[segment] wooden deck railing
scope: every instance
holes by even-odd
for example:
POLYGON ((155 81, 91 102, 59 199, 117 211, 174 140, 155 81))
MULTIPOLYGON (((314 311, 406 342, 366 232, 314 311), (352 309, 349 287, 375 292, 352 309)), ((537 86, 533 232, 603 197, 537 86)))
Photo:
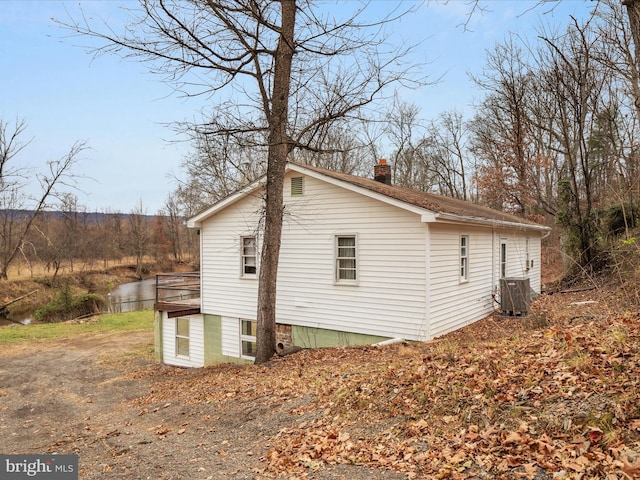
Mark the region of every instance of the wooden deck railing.
POLYGON ((199 272, 186 272, 182 273, 178 273, 160 274, 156 275, 156 291, 155 310, 171 311, 183 309, 187 307, 192 307, 199 306, 200 292, 200 276, 199 272))

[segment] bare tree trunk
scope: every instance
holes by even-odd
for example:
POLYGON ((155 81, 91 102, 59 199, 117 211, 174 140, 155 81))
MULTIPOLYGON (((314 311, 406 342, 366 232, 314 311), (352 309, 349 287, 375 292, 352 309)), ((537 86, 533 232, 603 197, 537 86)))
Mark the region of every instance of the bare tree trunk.
POLYGON ((622 5, 626 7, 629 22, 634 45, 634 60, 633 64, 629 65, 632 75, 632 86, 634 103, 639 120, 640 118, 640 64, 639 66, 640 58, 640 0, 622 0, 622 5))
POLYGON ((255 363, 259 364, 268 361, 276 351, 276 289, 283 216, 283 186, 286 163, 291 147, 287 134, 289 94, 291 79, 291 70, 294 51, 294 31, 296 7, 295 0, 281 0, 282 14, 282 24, 275 58, 273 91, 271 110, 268 115, 269 135, 265 214, 265 226, 260 268, 257 313, 257 339, 255 363))

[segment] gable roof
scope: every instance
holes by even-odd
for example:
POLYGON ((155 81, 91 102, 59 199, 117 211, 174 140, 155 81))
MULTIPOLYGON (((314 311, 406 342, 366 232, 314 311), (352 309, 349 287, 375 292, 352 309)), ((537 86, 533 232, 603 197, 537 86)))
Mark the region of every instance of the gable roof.
POLYGON ((550 228, 522 218, 517 216, 455 198, 383 183, 372 179, 333 171, 317 167, 290 162, 296 171, 304 172, 305 171, 312 172, 344 182, 392 199, 430 211, 436 214, 436 219, 465 222, 493 223, 508 224, 514 226, 519 225, 523 228, 529 228, 537 230, 550 230, 550 228))
MULTIPOLYGON (((371 196, 383 202, 392 203, 405 208, 410 207, 417 213, 423 214, 423 221, 431 221, 453 223, 469 223, 499 225, 514 228, 546 231, 550 228, 524 219, 520 217, 458 199, 445 196, 382 183, 372 179, 338 172, 294 162, 288 162, 287 170, 309 175, 361 193, 367 193, 371 196)), ((262 187, 266 181, 266 174, 257 180, 218 202, 211 207, 189 219, 188 226, 193 227, 199 226, 202 221, 231 204, 262 187)))

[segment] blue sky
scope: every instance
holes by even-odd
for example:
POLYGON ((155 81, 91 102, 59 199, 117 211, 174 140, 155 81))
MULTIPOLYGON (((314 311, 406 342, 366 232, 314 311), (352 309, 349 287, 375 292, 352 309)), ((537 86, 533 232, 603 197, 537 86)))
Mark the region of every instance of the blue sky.
MULTIPOLYGON (((11 124, 18 118, 26 120, 29 126, 23 140, 33 139, 17 160, 37 168, 46 161, 64 155, 76 141, 85 141, 90 148, 83 153, 78 173, 82 175, 77 201, 89 210, 130 212, 141 202, 146 212, 153 215, 162 207, 169 193, 175 189, 174 175, 180 176, 179 164, 190 149, 166 124, 196 117, 205 99, 186 100, 173 95, 171 89, 147 71, 144 65, 112 56, 91 57, 80 45, 88 44, 82 39, 72 38, 51 19, 66 20, 69 12, 76 15, 78 3, 52 0, 0 0, 0 56, 3 72, 0 76, 0 119, 11 124)), ((584 16, 593 2, 566 0, 534 7, 539 1, 481 0, 481 5, 490 11, 474 13, 466 31, 462 25, 468 19, 469 5, 468 0, 452 0, 448 2, 429 2, 396 26, 398 36, 408 42, 423 42, 416 52, 415 62, 425 65, 431 79, 442 78, 440 83, 417 90, 402 92, 402 99, 420 105, 424 119, 435 118, 439 112, 453 108, 465 112, 479 93, 468 77, 468 72, 479 73, 485 62, 485 51, 504 39, 510 30, 533 39, 542 24, 560 27, 567 24, 570 15, 584 16)), ((124 17, 118 5, 136 6, 133 2, 101 1, 81 2, 85 13, 105 19, 113 25, 121 25, 124 17)), ((374 0, 374 8, 382 8, 383 0, 374 0)))

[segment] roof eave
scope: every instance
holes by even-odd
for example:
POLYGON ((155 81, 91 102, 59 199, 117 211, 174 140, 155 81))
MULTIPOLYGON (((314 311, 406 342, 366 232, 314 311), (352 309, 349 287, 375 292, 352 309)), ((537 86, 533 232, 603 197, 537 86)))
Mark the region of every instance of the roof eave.
POLYGON ((262 187, 266 181, 266 176, 262 176, 257 180, 249 184, 221 200, 202 212, 187 220, 187 228, 199 228, 202 226, 202 222, 211 216, 262 187))
POLYGON ((530 230, 544 232, 550 231, 552 229, 546 226, 533 224, 506 221, 504 220, 490 219, 442 213, 430 213, 422 215, 421 219, 423 223, 443 223, 458 224, 462 223, 485 226, 500 227, 522 230, 530 230))

